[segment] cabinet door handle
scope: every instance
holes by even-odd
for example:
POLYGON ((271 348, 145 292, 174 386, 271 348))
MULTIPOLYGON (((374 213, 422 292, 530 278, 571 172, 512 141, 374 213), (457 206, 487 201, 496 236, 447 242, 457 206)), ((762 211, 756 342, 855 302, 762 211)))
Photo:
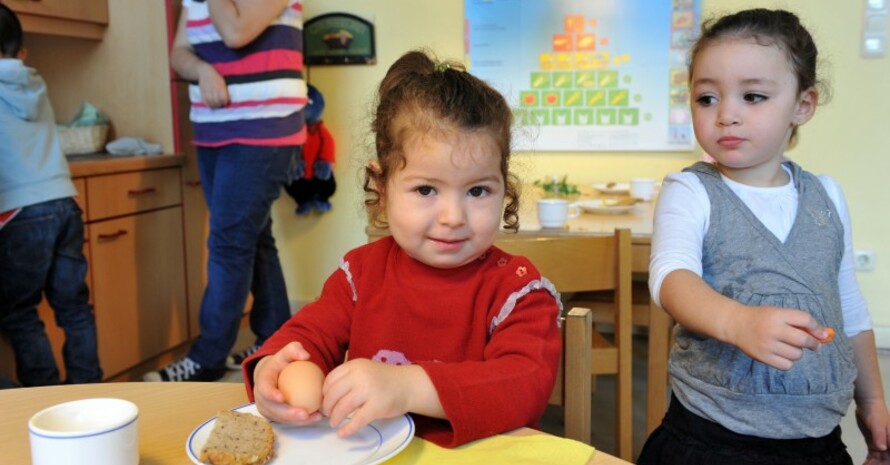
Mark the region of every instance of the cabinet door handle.
POLYGON ((197 187, 202 185, 201 181, 187 181, 186 184, 191 187, 197 187))
POLYGON ((120 229, 113 233, 102 234, 98 234, 98 239, 101 240, 112 240, 127 234, 127 230, 120 229))
POLYGON ((138 189, 128 190, 128 194, 131 195, 142 195, 156 192, 157 189, 152 187, 146 187, 148 188, 138 189))

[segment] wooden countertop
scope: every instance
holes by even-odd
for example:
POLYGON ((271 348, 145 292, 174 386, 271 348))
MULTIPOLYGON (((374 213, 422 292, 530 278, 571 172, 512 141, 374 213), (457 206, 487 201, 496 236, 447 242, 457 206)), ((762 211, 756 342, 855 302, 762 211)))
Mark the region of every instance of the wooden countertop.
POLYGON ((67 157, 72 178, 151 169, 179 166, 184 164, 186 158, 182 155, 151 155, 123 156, 104 154, 88 154, 84 155, 71 155, 67 157))

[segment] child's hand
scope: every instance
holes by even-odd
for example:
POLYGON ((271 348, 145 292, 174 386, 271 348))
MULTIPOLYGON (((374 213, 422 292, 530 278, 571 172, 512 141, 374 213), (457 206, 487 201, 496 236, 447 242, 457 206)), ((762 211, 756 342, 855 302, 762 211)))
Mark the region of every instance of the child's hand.
POLYGON ((220 74, 213 66, 206 64, 199 69, 199 86, 202 102, 210 108, 220 108, 229 104, 229 97, 228 88, 223 77, 220 74))
POLYGON ((281 423, 302 425, 314 423, 322 419, 321 413, 315 412, 311 414, 303 408, 292 407, 284 401, 284 395, 278 388, 278 379, 281 372, 290 362, 298 360, 308 360, 310 355, 299 342, 291 342, 273 355, 264 357, 257 363, 254 372, 254 398, 257 409, 267 419, 281 423))
POLYGON ((858 400, 856 411, 857 423, 866 441, 869 452, 863 465, 883 465, 890 464, 890 453, 887 448, 890 444, 890 416, 883 398, 871 400, 858 400))
POLYGON ((727 340, 751 357, 761 362, 781 370, 789 370, 803 355, 803 349, 818 350, 821 341, 828 338, 829 334, 810 314, 799 310, 767 306, 757 307, 749 307, 735 314, 731 322, 726 329, 728 335, 727 340))
POLYGON ((890 454, 886 451, 876 451, 870 449, 863 464, 864 465, 886 465, 890 464, 890 454))
POLYGON ((347 437, 376 419, 396 417, 407 412, 412 392, 412 387, 407 370, 423 370, 416 366, 395 366, 364 359, 355 359, 347 362, 331 371, 326 378, 323 389, 323 402, 321 410, 329 417, 331 426, 336 427, 351 414, 351 419, 339 429, 338 436, 347 437))

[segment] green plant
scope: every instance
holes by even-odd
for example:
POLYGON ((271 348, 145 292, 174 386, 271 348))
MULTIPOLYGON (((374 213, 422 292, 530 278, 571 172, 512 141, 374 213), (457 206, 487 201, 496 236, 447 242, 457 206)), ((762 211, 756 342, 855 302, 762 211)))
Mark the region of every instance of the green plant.
POLYGON ((536 180, 533 184, 537 187, 541 188, 548 197, 553 197, 566 198, 580 194, 576 184, 570 183, 567 182, 567 175, 563 175, 561 179, 555 176, 549 179, 536 180))

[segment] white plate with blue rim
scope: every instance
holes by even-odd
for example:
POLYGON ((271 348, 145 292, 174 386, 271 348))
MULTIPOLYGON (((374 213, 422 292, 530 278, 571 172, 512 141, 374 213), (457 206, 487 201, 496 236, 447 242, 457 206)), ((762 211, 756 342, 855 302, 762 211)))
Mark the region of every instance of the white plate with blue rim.
MULTIPOLYGON (((312 425, 296 426, 272 423, 275 436, 274 457, 267 463, 271 465, 288 465, 317 464, 340 465, 373 465, 378 464, 394 456, 405 448, 411 441, 415 432, 414 422, 408 414, 394 418, 374 421, 347 438, 338 438, 335 430, 324 420, 312 425)), ((195 465, 205 465, 199 459, 200 451, 207 440, 217 418, 213 417, 200 424, 189 436, 186 443, 186 453, 195 465)), ((253 403, 232 409, 239 412, 261 416, 253 403)))

